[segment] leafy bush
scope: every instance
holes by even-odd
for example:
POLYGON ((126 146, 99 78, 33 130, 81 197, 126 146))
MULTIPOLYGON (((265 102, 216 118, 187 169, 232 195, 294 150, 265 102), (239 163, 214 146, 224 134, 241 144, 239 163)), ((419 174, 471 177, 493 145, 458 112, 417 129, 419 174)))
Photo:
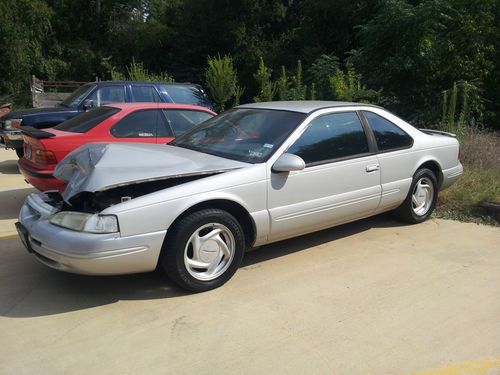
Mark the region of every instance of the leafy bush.
POLYGON ((301 60, 298 60, 296 74, 291 77, 289 100, 306 100, 307 85, 303 84, 303 79, 302 64, 301 60))
POLYGON ((173 76, 172 78, 168 73, 164 72, 157 74, 149 72, 144 66, 143 62, 136 62, 134 57, 131 62, 126 68, 126 73, 124 74, 117 70, 115 66, 111 64, 109 57, 101 59, 101 65, 108 70, 111 74, 111 79, 114 81, 129 81, 152 82, 166 82, 164 83, 174 82, 173 76))
POLYGON ((334 75, 338 71, 339 67, 339 59, 332 54, 322 54, 312 63, 310 68, 307 71, 313 83, 315 83, 316 88, 314 97, 318 96, 318 98, 323 100, 327 100, 331 98, 331 92, 329 82, 330 77, 334 75))
POLYGON ((277 84, 271 81, 272 70, 266 67, 262 57, 260 57, 259 62, 259 66, 257 71, 254 75, 259 87, 259 91, 258 95, 254 97, 254 102, 272 101, 276 93, 277 89, 277 84))
POLYGON ((339 69, 330 77, 330 88, 334 99, 342 101, 372 103, 379 103, 383 101, 381 91, 377 91, 365 88, 367 87, 361 83, 361 75, 357 73, 352 63, 348 62, 346 65, 346 71, 339 69))
POLYGON ((205 71, 205 79, 207 87, 212 97, 220 111, 224 111, 225 105, 235 94, 237 83, 237 74, 231 56, 227 55, 221 58, 220 55, 216 57, 208 57, 208 66, 205 71))
POLYGON ((442 92, 442 97, 441 128, 448 131, 453 132, 458 134, 459 138, 465 137, 470 129, 468 128, 473 127, 482 122, 482 118, 484 110, 484 100, 481 96, 478 84, 466 81, 462 81, 453 83, 453 87, 442 92))
POLYGON ((284 101, 289 99, 289 82, 285 66, 281 66, 281 74, 277 82, 277 90, 278 98, 280 101, 284 101))

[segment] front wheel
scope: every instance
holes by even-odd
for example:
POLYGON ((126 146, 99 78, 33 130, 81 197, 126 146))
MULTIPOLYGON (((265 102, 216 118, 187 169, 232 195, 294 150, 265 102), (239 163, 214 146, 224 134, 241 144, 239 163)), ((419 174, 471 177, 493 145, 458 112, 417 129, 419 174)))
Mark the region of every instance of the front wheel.
POLYGON ((23 148, 16 148, 15 151, 19 159, 23 158, 24 154, 24 152, 23 148))
POLYGON ((226 211, 218 209, 204 209, 186 216, 173 226, 167 235, 163 247, 160 261, 162 267, 171 280, 186 289, 197 292, 210 290, 221 286, 231 278, 238 268, 244 255, 245 245, 244 231, 238 221, 226 211))
POLYGON ((436 175, 430 169, 422 168, 415 173, 409 192, 404 202, 395 210, 395 214, 402 219, 411 223, 419 223, 428 219, 431 215, 436 205, 438 190, 436 175))

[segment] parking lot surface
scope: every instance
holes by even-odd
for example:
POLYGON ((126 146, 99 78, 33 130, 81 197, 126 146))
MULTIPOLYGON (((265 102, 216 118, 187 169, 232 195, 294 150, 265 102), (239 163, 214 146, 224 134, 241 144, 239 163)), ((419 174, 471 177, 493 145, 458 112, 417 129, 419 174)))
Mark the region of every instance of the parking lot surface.
MULTIPOLYGON (((185 293, 158 273, 111 277, 90 277, 61 273, 40 265, 25 251, 17 238, 3 238, 0 245, 0 374, 176 373, 201 373, 384 374, 500 374, 500 228, 433 219, 420 225, 405 225, 387 216, 380 216, 260 248, 246 255, 242 266, 230 282, 217 290, 200 294, 185 293)), ((15 220, 13 197, 25 195, 29 190, 13 183, 18 189, 0 194, 3 227, 8 229, 7 220, 15 220)), ((0 161, 0 178, 3 184, 6 164, 0 161)))

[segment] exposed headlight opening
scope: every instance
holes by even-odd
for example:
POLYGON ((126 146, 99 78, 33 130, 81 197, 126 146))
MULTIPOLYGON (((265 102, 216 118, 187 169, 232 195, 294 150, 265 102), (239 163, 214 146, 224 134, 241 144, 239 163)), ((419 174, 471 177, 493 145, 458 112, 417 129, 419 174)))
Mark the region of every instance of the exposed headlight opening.
POLYGON ((73 230, 82 232, 99 233, 103 234, 106 233, 115 233, 119 231, 118 220, 115 215, 106 215, 82 213, 81 212, 63 211, 65 212, 60 212, 54 215, 50 218, 50 223, 62 227, 73 230))

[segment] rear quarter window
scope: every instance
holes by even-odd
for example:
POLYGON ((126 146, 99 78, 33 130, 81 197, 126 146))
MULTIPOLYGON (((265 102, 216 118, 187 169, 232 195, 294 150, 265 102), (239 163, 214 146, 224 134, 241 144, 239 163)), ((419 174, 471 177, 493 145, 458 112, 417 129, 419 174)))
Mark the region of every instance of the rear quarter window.
POLYGON ((207 102, 207 98, 203 92, 199 88, 192 86, 177 86, 163 85, 163 88, 167 93, 173 101, 174 103, 185 104, 196 104, 203 103, 207 102))
POLYGON ((404 131, 396 125, 383 117, 372 112, 364 111, 363 113, 370 125, 375 137, 379 151, 387 151, 399 149, 408 148, 413 145, 413 139, 404 131))
POLYGON ((120 109, 111 107, 100 107, 95 109, 94 109, 76 116, 54 127, 56 129, 61 131, 81 133, 85 133, 89 131, 108 118, 120 111, 120 109))

